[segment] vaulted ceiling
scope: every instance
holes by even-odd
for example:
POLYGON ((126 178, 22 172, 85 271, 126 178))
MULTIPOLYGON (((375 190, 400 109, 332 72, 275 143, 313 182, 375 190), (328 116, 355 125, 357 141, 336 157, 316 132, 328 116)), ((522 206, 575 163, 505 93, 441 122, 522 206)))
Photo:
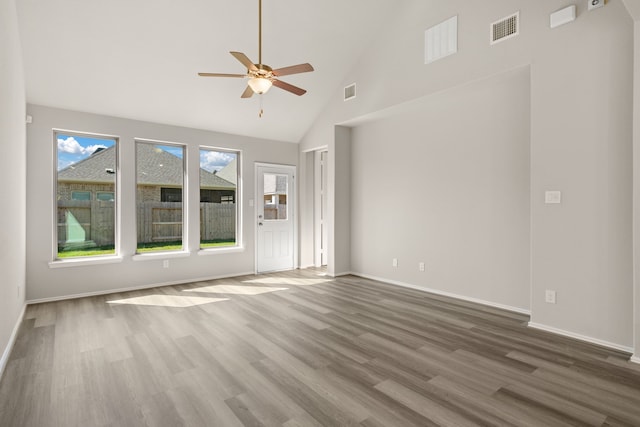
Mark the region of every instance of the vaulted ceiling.
POLYGON ((29 103, 148 121, 293 142, 298 142, 331 98, 342 96, 342 79, 364 49, 401 4, 403 0, 325 0, 321 1, 263 0, 263 62, 275 68, 307 62, 314 66, 315 72, 283 77, 282 80, 309 90, 306 95, 299 97, 274 87, 264 97, 240 98, 246 86, 246 80, 198 77, 197 72, 244 73, 245 69, 228 51, 241 51, 254 61, 258 62, 258 0, 134 0, 19 0, 17 4, 29 103), (259 119, 260 99, 265 112, 259 119))

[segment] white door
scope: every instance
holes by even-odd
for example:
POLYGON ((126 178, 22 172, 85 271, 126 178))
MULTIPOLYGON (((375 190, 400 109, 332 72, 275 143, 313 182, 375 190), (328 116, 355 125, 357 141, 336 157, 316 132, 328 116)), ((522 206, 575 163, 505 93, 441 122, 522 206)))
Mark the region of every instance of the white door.
POLYGON ((256 268, 258 273, 283 270, 289 270, 294 268, 295 241, 294 178, 295 167, 287 166, 256 165, 257 184, 256 189, 256 223, 257 233, 256 268))

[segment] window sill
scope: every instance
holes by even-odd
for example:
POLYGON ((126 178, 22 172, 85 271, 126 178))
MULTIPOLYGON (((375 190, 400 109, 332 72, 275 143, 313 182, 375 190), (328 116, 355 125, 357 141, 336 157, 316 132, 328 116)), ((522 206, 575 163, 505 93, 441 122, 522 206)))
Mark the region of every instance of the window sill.
POLYGON ((135 261, 148 261, 162 259, 180 258, 184 258, 188 257, 192 254, 187 251, 173 251, 169 252, 161 252, 134 254, 132 258, 135 261))
POLYGON ((85 258, 63 259, 59 259, 49 262, 49 268, 61 268, 76 267, 96 265, 107 264, 119 263, 123 261, 123 258, 120 256, 107 256, 105 257, 89 257, 85 258))
POLYGON ((211 248, 201 249, 197 252, 199 256, 205 256, 222 254, 233 253, 241 253, 245 251, 245 248, 242 246, 235 246, 237 247, 219 248, 211 248))

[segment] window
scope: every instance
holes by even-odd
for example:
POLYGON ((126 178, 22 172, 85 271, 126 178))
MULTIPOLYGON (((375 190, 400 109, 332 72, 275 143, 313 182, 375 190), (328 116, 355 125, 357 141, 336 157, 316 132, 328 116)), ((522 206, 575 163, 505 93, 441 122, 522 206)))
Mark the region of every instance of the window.
POLYGON ((86 201, 91 200, 91 192, 87 191, 73 191, 71 194, 71 200, 77 200, 86 201))
POLYGON ((57 250, 56 259, 105 255, 115 255, 115 216, 116 203, 115 198, 118 140, 113 137, 90 135, 55 130, 54 135, 56 146, 56 232, 57 250), (91 200, 94 192, 98 194, 111 194, 110 200, 91 200), (108 174, 107 169, 113 172, 108 174))
POLYGON ((264 173, 264 220, 287 220, 288 216, 287 207, 288 183, 288 176, 284 175, 269 173, 264 173))
POLYGON ((143 141, 136 141, 137 207, 137 253, 165 251, 178 251, 183 249, 183 218, 184 162, 184 146, 174 144, 143 141))
POLYGON ((200 153, 200 248, 207 248, 237 246, 238 242, 237 228, 238 218, 238 210, 236 205, 239 176, 238 162, 239 158, 239 152, 226 150, 207 148, 202 147, 200 153))
POLYGON ((115 193, 113 192, 97 192, 96 195, 96 199, 100 201, 113 202, 115 199, 115 193))
POLYGON ((182 202, 182 188, 161 188, 161 202, 182 202))

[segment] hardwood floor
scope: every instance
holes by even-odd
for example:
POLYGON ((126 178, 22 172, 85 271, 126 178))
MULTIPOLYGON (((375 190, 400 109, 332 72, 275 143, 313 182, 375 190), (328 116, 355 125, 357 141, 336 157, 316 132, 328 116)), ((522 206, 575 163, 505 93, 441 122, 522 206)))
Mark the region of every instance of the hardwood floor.
POLYGON ((327 278, 318 270, 309 270, 227 279, 29 306, 0 386, 0 426, 364 426, 504 425, 537 426, 591 425, 640 425, 640 366, 628 363, 628 355, 526 328, 526 316, 355 277, 327 278))

